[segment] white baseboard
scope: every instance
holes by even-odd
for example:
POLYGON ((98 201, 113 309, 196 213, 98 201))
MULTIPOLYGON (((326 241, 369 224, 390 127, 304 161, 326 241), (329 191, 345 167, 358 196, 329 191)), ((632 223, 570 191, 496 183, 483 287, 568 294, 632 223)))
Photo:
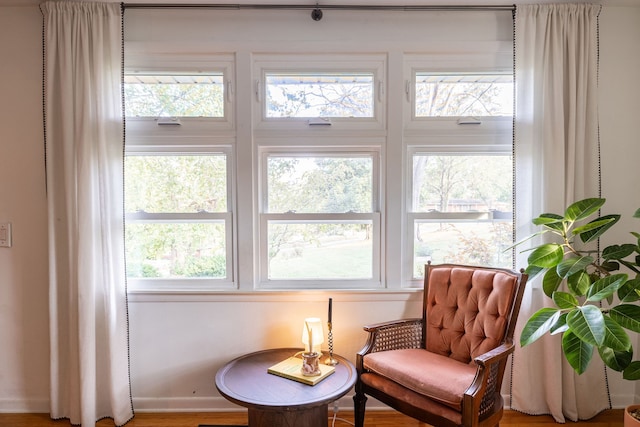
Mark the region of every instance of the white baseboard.
MULTIPOLYGON (((142 413, 181 412, 237 412, 246 410, 245 408, 231 402, 220 396, 206 397, 162 398, 133 398, 134 410, 142 413)), ((49 413, 49 400, 45 398, 37 399, 11 399, 5 398, 0 400, 0 413, 49 413)), ((612 408, 621 409, 632 403, 640 401, 640 397, 628 395, 612 395, 612 408)), ((353 392, 337 400, 339 411, 353 411, 353 392)), ((367 410, 389 410, 389 407, 373 398, 369 398, 367 402, 367 410)), ((510 409, 510 397, 505 394, 505 408, 510 409)), ((334 406, 330 403, 329 410, 334 406)))
POLYGON ((38 399, 34 398, 28 399, 22 399, 0 398, 0 413, 49 413, 50 411, 49 398, 44 398, 38 399))
MULTIPOLYGON (((611 405, 612 409, 622 409, 634 402, 640 401, 638 398, 631 395, 611 395, 611 405)), ((507 411, 511 409, 510 395, 503 395, 504 401, 504 406, 507 411)))

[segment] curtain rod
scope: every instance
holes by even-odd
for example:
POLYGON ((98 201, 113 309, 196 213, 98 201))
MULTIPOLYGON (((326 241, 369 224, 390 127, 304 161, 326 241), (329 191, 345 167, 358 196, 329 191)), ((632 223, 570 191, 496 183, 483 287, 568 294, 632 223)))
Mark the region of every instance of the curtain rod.
POLYGON ((262 4, 211 4, 187 3, 183 4, 169 3, 122 3, 122 7, 126 9, 138 9, 157 8, 180 9, 197 8, 220 9, 238 10, 245 9, 260 9, 265 10, 269 9, 278 10, 286 9, 297 10, 360 10, 383 11, 461 11, 465 10, 496 11, 504 10, 509 11, 515 10, 515 5, 347 5, 320 5, 317 3, 313 5, 262 4))

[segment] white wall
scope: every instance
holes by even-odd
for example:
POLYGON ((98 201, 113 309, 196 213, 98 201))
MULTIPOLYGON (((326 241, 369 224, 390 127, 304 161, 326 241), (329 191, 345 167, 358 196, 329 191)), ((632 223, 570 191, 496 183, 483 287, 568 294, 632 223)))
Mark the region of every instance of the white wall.
MULTIPOLYGON (((302 318, 312 315, 326 317, 327 297, 334 297, 335 352, 352 359, 364 341, 363 324, 401 317, 419 315, 420 305, 413 294, 393 293, 376 296, 347 293, 281 293, 175 297, 132 296, 130 303, 131 347, 131 372, 135 406, 139 410, 237 409, 217 394, 214 384, 215 372, 225 361, 247 352, 275 346, 298 346, 302 318)), ((48 412, 47 244, 41 95, 41 16, 37 7, 0 7, 0 199, 0 222, 9 221, 13 223, 14 246, 0 249, 0 387, 0 412, 48 412)), ((640 169, 634 165, 640 154, 640 145, 635 127, 640 109, 640 81, 637 77, 640 67, 640 7, 605 7, 601 16, 601 125, 603 193, 609 200, 608 209, 631 214, 640 204, 640 169)), ((613 373, 609 375, 615 406, 625 405, 633 399, 635 384, 623 381, 613 373)), ((343 406, 351 405, 345 398, 343 406)))
MULTIPOLYGON (((631 218, 633 214, 640 205, 640 168, 638 164, 640 157, 640 135, 638 126, 640 114, 640 5, 633 7, 612 7, 603 9, 600 20, 600 76, 599 81, 601 106, 600 111, 602 181, 602 194, 607 200, 603 213, 621 213, 623 218, 606 238, 614 240, 610 243, 635 242, 634 238, 627 232, 632 231, 640 232, 640 220, 631 218)), ((625 399, 629 394, 634 395, 633 401, 637 402, 640 395, 640 382, 621 381, 616 373, 608 375, 611 380, 616 381, 611 389, 615 403, 625 399)), ((640 340, 633 346, 637 351, 640 347, 640 340)))
POLYGON ((48 409, 48 380, 47 237, 42 112, 42 70, 41 15, 37 7, 0 7, 0 222, 11 222, 13 227, 13 248, 0 248, 0 364, 0 411, 48 409))

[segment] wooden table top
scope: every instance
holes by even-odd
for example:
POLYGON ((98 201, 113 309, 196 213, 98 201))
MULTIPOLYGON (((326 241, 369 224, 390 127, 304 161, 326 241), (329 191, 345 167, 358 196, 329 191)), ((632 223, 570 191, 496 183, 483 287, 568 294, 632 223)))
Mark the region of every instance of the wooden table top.
MULTIPOLYGON (((335 367, 335 372, 316 384, 309 385, 268 373, 267 369, 277 363, 301 351, 296 348, 282 348, 261 351, 245 355, 230 361, 217 372, 215 380, 218 391, 227 399, 241 406, 265 410, 290 408, 293 410, 325 405, 338 399, 350 391, 356 380, 356 371, 354 365, 344 358, 335 354, 332 356, 340 362, 335 367)), ((324 361, 328 354, 324 354, 320 360, 324 361)))

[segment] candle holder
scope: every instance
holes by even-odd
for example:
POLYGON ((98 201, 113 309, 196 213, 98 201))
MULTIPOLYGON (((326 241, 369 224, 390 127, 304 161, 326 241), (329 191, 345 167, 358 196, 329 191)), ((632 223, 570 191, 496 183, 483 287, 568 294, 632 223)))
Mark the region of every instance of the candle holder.
POLYGON ((319 367, 319 358, 321 353, 314 352, 304 353, 303 351, 302 356, 303 364, 302 362, 301 372, 303 376, 316 376, 321 375, 321 371, 319 367))
POLYGON ((332 323, 328 321, 328 339, 329 353, 329 357, 325 360, 324 364, 330 366, 334 366, 338 364, 338 360, 334 359, 333 356, 333 342, 332 323))

